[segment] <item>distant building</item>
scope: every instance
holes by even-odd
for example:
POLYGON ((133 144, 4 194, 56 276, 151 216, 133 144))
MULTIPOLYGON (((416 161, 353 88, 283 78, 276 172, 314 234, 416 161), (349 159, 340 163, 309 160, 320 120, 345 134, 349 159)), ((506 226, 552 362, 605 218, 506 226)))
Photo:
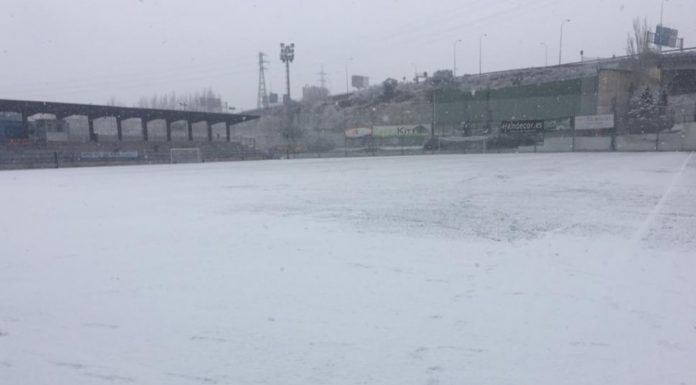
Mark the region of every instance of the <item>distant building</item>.
POLYGON ((353 75, 351 79, 351 85, 355 88, 359 90, 365 89, 369 87, 370 86, 369 77, 365 76, 357 75, 353 75))
POLYGON ((305 86, 303 89, 303 95, 302 100, 305 102, 315 102, 324 100, 328 98, 330 93, 328 89, 324 87, 312 86, 305 86))

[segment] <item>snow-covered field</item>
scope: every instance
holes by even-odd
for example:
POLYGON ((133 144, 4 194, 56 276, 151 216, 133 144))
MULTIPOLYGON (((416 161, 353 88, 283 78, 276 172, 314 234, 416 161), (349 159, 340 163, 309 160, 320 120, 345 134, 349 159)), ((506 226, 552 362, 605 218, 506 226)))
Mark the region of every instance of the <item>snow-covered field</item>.
POLYGON ((13 171, 0 173, 0 384, 428 384, 676 384, 696 384, 696 157, 686 153, 604 154, 438 156, 258 162, 165 166, 13 171))

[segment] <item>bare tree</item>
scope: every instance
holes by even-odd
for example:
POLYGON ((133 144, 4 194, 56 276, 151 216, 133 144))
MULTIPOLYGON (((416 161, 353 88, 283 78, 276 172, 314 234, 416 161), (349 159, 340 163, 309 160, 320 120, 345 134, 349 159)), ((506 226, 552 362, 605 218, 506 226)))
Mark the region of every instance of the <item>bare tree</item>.
POLYGON ((167 94, 157 95, 153 95, 150 99, 142 97, 138 103, 138 107, 147 108, 170 109, 172 110, 183 109, 193 111, 218 112, 224 111, 223 104, 220 95, 216 93, 211 89, 203 89, 202 91, 186 95, 178 95, 174 92, 167 94))
POLYGON ((135 105, 135 107, 143 108, 147 108, 150 107, 150 103, 147 97, 141 97, 135 105))
POLYGON ((120 106, 125 105, 119 101, 114 97, 113 96, 109 98, 106 103, 107 106, 120 106))
POLYGON ((628 33, 627 42, 626 54, 633 56, 641 55, 653 53, 648 40, 648 34, 650 30, 646 17, 641 20, 640 16, 633 19, 633 33, 628 33))

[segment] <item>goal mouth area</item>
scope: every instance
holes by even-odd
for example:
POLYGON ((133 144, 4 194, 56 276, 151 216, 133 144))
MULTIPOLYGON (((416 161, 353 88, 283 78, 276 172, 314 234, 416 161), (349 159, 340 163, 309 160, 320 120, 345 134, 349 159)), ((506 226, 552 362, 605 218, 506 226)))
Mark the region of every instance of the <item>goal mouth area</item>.
POLYGON ((201 153, 200 148, 170 148, 170 161, 172 164, 189 163, 201 163, 202 161, 201 153))

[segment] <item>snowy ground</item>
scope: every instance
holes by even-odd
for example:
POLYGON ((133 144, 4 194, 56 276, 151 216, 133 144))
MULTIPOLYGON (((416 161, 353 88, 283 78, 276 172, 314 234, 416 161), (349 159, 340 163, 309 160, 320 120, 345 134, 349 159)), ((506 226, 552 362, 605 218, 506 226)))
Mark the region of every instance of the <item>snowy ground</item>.
POLYGON ((696 384, 696 157, 686 153, 636 154, 486 155, 284 161, 166 166, 14 171, 0 172, 0 384, 438 384, 696 384))

